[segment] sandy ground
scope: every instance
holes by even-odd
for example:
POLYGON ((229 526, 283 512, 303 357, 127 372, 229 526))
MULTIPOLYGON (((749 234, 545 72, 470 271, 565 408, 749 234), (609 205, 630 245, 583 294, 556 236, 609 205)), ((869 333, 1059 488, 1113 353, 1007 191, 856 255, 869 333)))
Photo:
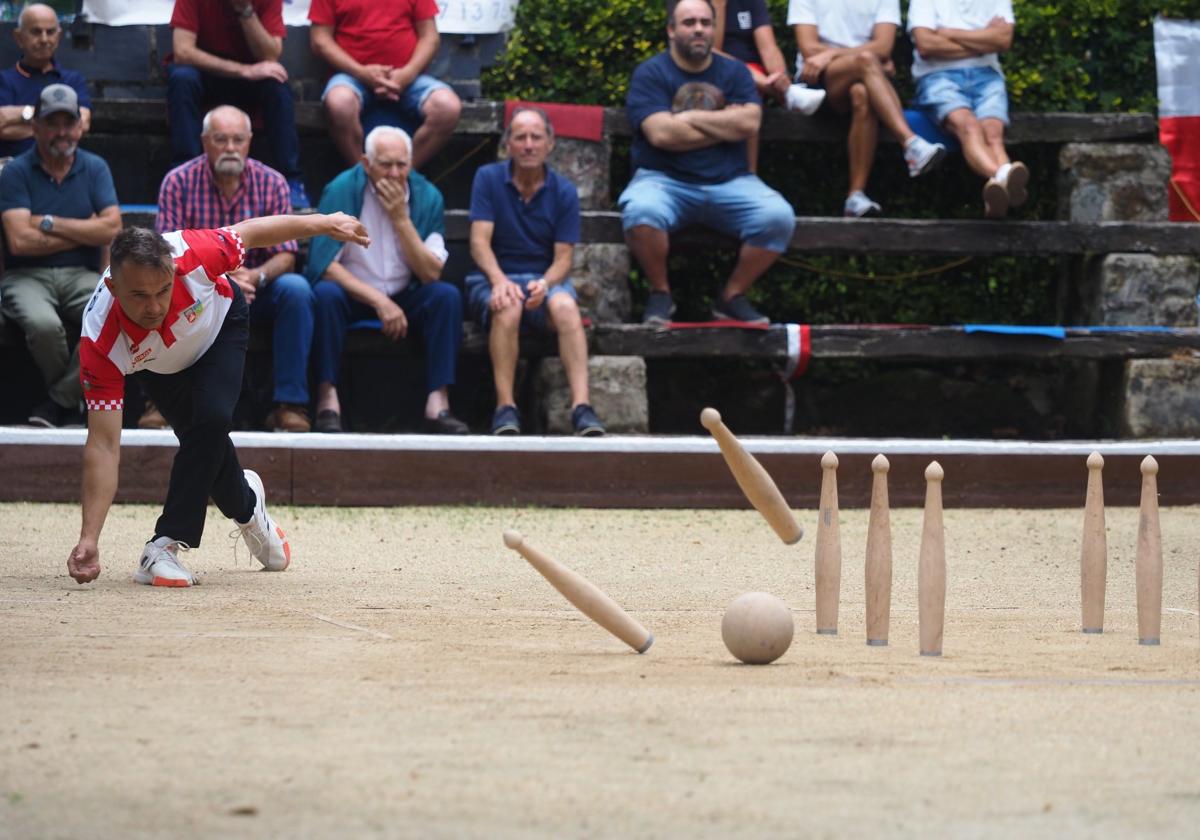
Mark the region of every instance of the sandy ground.
POLYGON ((1196 612, 1200 509, 1164 509, 1165 591, 1162 647, 1137 646, 1133 568, 1137 510, 1110 508, 1107 632, 1087 638, 1077 631, 1080 511, 947 511, 948 607, 944 658, 917 656, 916 571, 921 511, 894 511, 895 581, 890 647, 864 645, 862 564, 866 511, 842 511, 843 574, 840 636, 814 634, 812 575, 815 515, 802 513, 808 536, 796 547, 784 547, 753 512, 278 508, 295 550, 292 568, 280 575, 253 571, 244 549, 236 562, 223 520, 212 510, 205 543, 186 557, 204 584, 186 591, 134 586, 129 576, 157 511, 144 505, 114 508, 102 544, 105 575, 81 588, 64 575, 79 516, 69 505, 3 505, 0 517, 0 836, 17 837, 239 836, 956 836, 1195 836, 1200 819, 1200 652, 1196 612), (656 633, 655 647, 640 657, 576 612, 499 538, 512 524, 540 548, 593 579, 656 633), (791 650, 771 667, 735 665, 721 643, 723 607, 748 589, 774 592, 792 605, 798 630, 791 650))

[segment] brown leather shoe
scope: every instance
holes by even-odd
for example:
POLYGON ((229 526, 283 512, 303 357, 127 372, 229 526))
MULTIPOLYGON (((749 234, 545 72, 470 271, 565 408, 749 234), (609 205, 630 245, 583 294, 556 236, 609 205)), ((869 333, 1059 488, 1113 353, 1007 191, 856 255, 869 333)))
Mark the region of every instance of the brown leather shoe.
POLYGON ((308 433, 311 429, 311 425, 306 408, 299 406, 280 402, 268 416, 267 425, 273 432, 308 433))
POLYGON ((143 412, 137 422, 138 428, 143 429, 169 429, 170 425, 152 401, 146 400, 143 412))

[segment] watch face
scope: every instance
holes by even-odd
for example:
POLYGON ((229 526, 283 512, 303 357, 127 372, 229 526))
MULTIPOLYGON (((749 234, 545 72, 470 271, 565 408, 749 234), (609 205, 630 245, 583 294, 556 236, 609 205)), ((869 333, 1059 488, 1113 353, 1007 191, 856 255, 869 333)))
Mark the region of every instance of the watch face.
POLYGON ((22 119, 26 121, 32 120, 34 113, 34 107, 31 105, 26 105, 22 110, 22 119))

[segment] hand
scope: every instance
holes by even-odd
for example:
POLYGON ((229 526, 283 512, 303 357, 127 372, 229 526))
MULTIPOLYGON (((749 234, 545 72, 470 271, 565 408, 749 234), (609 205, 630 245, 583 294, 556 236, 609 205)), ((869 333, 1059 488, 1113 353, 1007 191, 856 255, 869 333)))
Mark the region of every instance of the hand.
POLYGON ((282 64, 274 61, 262 61, 252 64, 243 66, 243 78, 249 81, 255 81, 271 79, 284 84, 288 79, 288 73, 282 64))
POLYGON ((377 315, 382 324, 382 331, 385 336, 394 341, 398 340, 406 336, 408 323, 404 312, 392 299, 384 297, 375 307, 377 315))
POLYGON ((324 233, 334 239, 341 242, 353 242, 365 248, 370 245, 370 238, 365 228, 357 218, 341 212, 337 212, 332 214, 328 214, 323 217, 326 227, 324 233))
POLYGON ((548 287, 544 278, 540 278, 527 284, 526 289, 527 297, 525 303, 525 310, 534 310, 541 306, 546 297, 548 287))
POLYGON ((766 76, 763 82, 763 86, 768 95, 772 95, 781 100, 785 97, 791 81, 787 73, 781 71, 777 71, 766 76))
POLYGON ((94 541, 81 539, 71 552, 67 562, 68 573, 80 585, 93 581, 100 575, 99 551, 97 545, 94 541))
POLYGON ((1000 28, 1005 27, 1009 24, 1002 16, 996 15, 988 22, 987 28, 1000 28))
POLYGON ((814 55, 810 58, 806 58, 801 73, 801 81, 811 85, 819 83, 820 77, 830 63, 833 57, 831 51, 824 51, 814 55))
POLYGON ((371 64, 363 66, 363 72, 359 79, 377 95, 394 101, 398 99, 400 91, 391 80, 389 75, 393 68, 389 65, 371 64))
POLYGON ((256 296, 258 289, 257 279, 258 275, 258 269, 251 270, 241 266, 240 268, 227 272, 226 276, 241 288, 245 297, 247 304, 252 304, 256 296))
POLYGON ((489 309, 493 312, 499 312, 511 306, 520 306, 526 298, 519 285, 505 278, 502 282, 492 285, 492 293, 489 304, 489 309))
POLYGON ((401 93, 407 88, 412 85, 416 77, 416 73, 410 70, 407 65, 404 67, 393 68, 388 74, 389 79, 395 87, 397 95, 401 93))
POLYGON ((895 77, 896 73, 896 67, 893 59, 890 57, 881 63, 881 67, 885 75, 891 77, 895 77))
POLYGON ((402 222, 409 218, 408 195, 407 184, 388 178, 380 178, 374 185, 380 203, 395 223, 402 222))

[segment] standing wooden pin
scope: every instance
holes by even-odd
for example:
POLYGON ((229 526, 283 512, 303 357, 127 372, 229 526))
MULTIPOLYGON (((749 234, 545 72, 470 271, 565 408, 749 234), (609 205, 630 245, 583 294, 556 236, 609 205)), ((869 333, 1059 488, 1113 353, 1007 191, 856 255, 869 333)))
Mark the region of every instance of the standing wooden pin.
POLYGON ((840 593, 841 561, 837 481, 836 474, 839 458, 830 450, 821 457, 822 477, 820 492, 820 505, 816 539, 815 564, 816 632, 823 635, 837 635, 837 630, 840 593))
POLYGON ((523 536, 515 530, 506 530, 503 534, 503 541, 507 547, 518 552, 570 602, 588 617, 639 653, 643 653, 654 643, 653 635, 601 590, 582 576, 545 555, 525 542, 523 536))
POLYGON ((1082 632, 1086 634, 1098 634, 1103 632, 1107 559, 1105 517, 1102 476, 1104 460, 1100 453, 1092 452, 1087 459, 1088 475, 1085 504, 1083 538, 1081 556, 1081 592, 1082 632))
POLYGON ((794 544, 802 538, 804 532, 777 486, 765 469, 742 445, 723 423, 719 412, 712 408, 704 408, 700 416, 701 424, 709 431, 716 441, 729 468, 746 497, 766 520, 785 544, 794 544))
POLYGON ((866 621, 866 643, 870 646, 884 646, 888 645, 892 580, 892 551, 887 477, 890 464, 886 457, 880 454, 872 461, 873 480, 866 549, 865 577, 866 621))
POLYGON ((932 461, 924 474, 927 482, 918 574, 919 625, 920 651, 922 656, 942 656, 946 584, 946 573, 943 520, 942 485, 944 471, 937 461, 932 461))
POLYGON ((1141 462, 1142 483, 1136 559, 1135 568, 1139 645, 1156 645, 1160 644, 1163 578, 1161 535, 1157 494, 1157 480, 1158 464, 1152 456, 1148 456, 1141 462))

